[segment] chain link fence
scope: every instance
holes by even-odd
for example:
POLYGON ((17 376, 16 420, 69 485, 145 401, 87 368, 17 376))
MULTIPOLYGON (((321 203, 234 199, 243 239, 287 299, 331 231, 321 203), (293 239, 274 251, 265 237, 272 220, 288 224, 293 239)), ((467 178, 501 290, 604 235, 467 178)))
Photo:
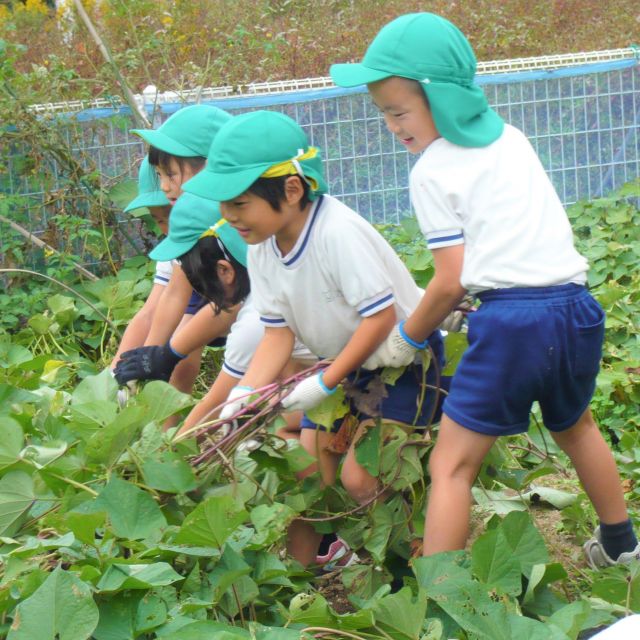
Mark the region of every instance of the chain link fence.
MULTIPOLYGON (((479 63, 477 79, 492 106, 508 122, 523 130, 534 146, 564 204, 599 197, 640 175, 640 57, 637 47, 588 53, 479 63)), ((416 158, 407 153, 386 129, 365 88, 343 89, 334 87, 329 78, 314 78, 305 80, 197 90, 181 93, 157 94, 152 86, 138 97, 157 126, 179 108, 197 102, 212 104, 235 114, 255 109, 275 109, 287 114, 303 125, 313 145, 321 147, 330 191, 372 222, 394 223, 411 213, 407 184, 410 170, 416 158)), ((101 179, 113 182, 136 176, 137 166, 145 151, 140 139, 127 132, 133 126, 128 108, 117 100, 34 105, 30 111, 37 116, 60 114, 53 122, 65 132, 69 145, 84 166, 93 164, 101 179)), ((56 159, 50 159, 51 169, 46 185, 23 172, 31 150, 11 148, 8 155, 6 176, 0 177, 0 194, 24 197, 21 211, 6 211, 5 216, 19 215, 32 233, 41 236, 49 227, 47 200, 51 193, 64 192, 64 180, 57 180, 56 159)), ((7 235, 13 232, 6 225, 0 224, 0 258, 7 235)))

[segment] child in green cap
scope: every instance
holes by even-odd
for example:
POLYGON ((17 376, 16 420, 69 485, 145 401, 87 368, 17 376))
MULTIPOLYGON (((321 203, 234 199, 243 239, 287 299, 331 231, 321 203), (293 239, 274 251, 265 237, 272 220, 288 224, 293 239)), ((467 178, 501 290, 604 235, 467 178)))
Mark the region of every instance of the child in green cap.
MULTIPOLYGON (((143 344, 147 337, 158 302, 167 283, 171 272, 171 264, 158 260, 152 288, 143 306, 128 324, 115 355, 110 366, 113 371, 122 353, 143 344)), ((138 195, 127 206, 123 211, 128 213, 146 208, 159 227, 161 232, 166 235, 168 226, 170 207, 169 201, 160 189, 156 174, 150 164, 146 155, 140 165, 138 176, 138 195)))
MULTIPOLYGON (((163 346, 164 359, 156 377, 169 380, 180 390, 189 393, 199 371, 202 347, 217 337, 226 335, 234 319, 234 315, 226 312, 216 315, 201 297, 194 292, 179 265, 170 261, 171 269, 167 285, 158 304, 162 312, 154 315, 145 344, 163 346), (176 329, 188 327, 189 351, 181 352, 171 347, 170 340, 176 329)), ((207 105, 194 105, 180 109, 157 129, 148 130, 140 129, 131 130, 149 144, 149 162, 157 174, 160 188, 172 207, 182 192, 181 185, 203 168, 209 147, 218 130, 231 116, 223 110, 207 105)))
MULTIPOLYGON (((220 215, 218 203, 185 192, 178 199, 171 212, 168 236, 149 254, 152 259, 165 261, 179 260, 181 268, 193 289, 212 305, 212 312, 217 315, 223 312, 233 314, 234 320, 226 337, 223 365, 210 390, 188 415, 179 433, 187 432, 204 420, 216 418, 213 411, 223 403, 231 390, 246 371, 257 346, 262 338, 264 330, 251 299, 249 278, 247 270, 247 246, 236 231, 220 215)), ((167 345, 139 347, 124 354, 115 370, 115 376, 120 384, 136 379, 168 379, 172 368, 181 361, 167 345), (171 363, 169 370, 165 371, 166 362, 171 363)), ((303 345, 297 344, 294 352, 289 375, 318 361, 303 345)), ((171 348, 189 350, 188 325, 171 338, 171 348)))
MULTIPOLYGON (((264 326, 264 336, 245 375, 231 392, 219 417, 233 421, 242 411, 252 390, 272 382, 291 356, 296 337, 316 356, 333 360, 324 370, 302 381, 281 401, 284 409, 307 411, 333 394, 345 378, 361 392, 378 383, 381 388, 376 407, 365 413, 351 406, 360 424, 355 440, 377 419, 410 425, 425 425, 435 411, 437 371, 443 360, 442 338, 437 330, 430 336, 434 359, 427 372, 422 370, 422 360, 408 367, 393 385, 384 385, 378 375, 389 362, 378 348, 398 319, 405 319, 417 305, 421 294, 403 263, 383 237, 363 218, 327 193, 318 148, 310 146, 302 128, 282 113, 256 111, 238 116, 222 127, 212 145, 206 168, 184 186, 184 190, 219 201, 222 215, 249 244, 248 263, 253 300, 264 326), (427 388, 421 405, 418 383, 426 379, 427 388)), ((302 475, 320 470, 324 483, 334 483, 340 458, 327 449, 341 420, 328 431, 305 415, 302 421, 301 444, 320 461, 302 475)), ((363 503, 376 495, 379 481, 358 464, 352 444, 342 465, 342 483, 355 500, 363 503)), ((321 536, 305 522, 295 521, 290 528, 289 551, 305 565, 315 561, 321 536)), ((338 540, 334 557, 344 563, 350 558, 338 540)))
POLYGON ((469 346, 458 367, 444 406, 438 439, 430 458, 431 490, 426 514, 424 554, 464 548, 468 535, 471 488, 481 464, 498 436, 527 432, 532 403, 538 401, 546 427, 572 461, 601 522, 584 548, 590 565, 595 568, 640 558, 640 549, 628 514, 615 461, 589 410, 600 360, 604 331, 604 312, 585 288, 588 263, 574 248, 571 228, 560 201, 531 145, 521 132, 500 120, 474 82, 476 59, 467 39, 451 22, 431 13, 404 14, 383 27, 370 45, 361 63, 332 65, 331 77, 341 87, 366 84, 390 131, 412 153, 421 154, 410 175, 411 201, 434 258, 435 272, 417 309, 391 332, 384 346, 397 365, 413 360, 417 348, 467 292, 476 295, 483 304, 469 318, 469 346))

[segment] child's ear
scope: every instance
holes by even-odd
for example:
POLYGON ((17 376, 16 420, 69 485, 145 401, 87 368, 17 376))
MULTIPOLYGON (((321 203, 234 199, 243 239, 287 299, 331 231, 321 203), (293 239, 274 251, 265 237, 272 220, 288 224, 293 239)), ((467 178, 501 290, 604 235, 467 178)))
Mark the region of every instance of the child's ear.
POLYGON ((287 203, 292 206, 298 205, 298 204, 304 195, 304 190, 301 176, 293 175, 286 179, 285 184, 285 196, 287 203))
POLYGON ((216 274, 219 279, 223 284, 228 285, 232 285, 235 280, 235 270, 231 263, 224 259, 219 259, 216 264, 216 274))

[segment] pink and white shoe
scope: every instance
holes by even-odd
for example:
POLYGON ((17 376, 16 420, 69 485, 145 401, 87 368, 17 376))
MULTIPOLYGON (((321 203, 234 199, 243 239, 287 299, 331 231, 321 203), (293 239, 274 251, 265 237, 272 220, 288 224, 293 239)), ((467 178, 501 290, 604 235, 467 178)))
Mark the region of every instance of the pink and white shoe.
POLYGON ((315 564, 324 572, 330 572, 338 569, 342 569, 357 563, 359 559, 356 553, 352 551, 347 542, 338 536, 336 540, 330 544, 327 553, 323 555, 316 555, 315 564))

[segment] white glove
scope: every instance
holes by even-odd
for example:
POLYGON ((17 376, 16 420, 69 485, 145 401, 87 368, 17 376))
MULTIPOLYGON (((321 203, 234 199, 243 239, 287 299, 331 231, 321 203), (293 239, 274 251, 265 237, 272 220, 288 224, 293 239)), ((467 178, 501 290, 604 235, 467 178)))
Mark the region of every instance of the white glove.
POLYGON ((378 348, 362 365, 366 369, 372 370, 383 367, 400 367, 409 365, 414 361, 416 354, 419 349, 424 349, 428 344, 428 340, 418 343, 407 336, 403 329, 404 320, 394 327, 386 339, 378 348))
POLYGON ((290 411, 300 410, 306 411, 316 406, 323 400, 334 393, 338 387, 331 389, 326 386, 323 381, 322 372, 318 374, 310 377, 297 384, 291 393, 283 399, 281 403, 284 408, 290 411))
MULTIPOLYGON (((232 388, 227 398, 225 406, 222 409, 219 416, 221 420, 227 420, 239 412, 251 402, 251 394, 254 390, 253 387, 238 385, 232 388)), ((238 422, 236 418, 231 421, 225 423, 220 427, 223 437, 227 435, 230 431, 235 430, 238 426, 238 422)))

